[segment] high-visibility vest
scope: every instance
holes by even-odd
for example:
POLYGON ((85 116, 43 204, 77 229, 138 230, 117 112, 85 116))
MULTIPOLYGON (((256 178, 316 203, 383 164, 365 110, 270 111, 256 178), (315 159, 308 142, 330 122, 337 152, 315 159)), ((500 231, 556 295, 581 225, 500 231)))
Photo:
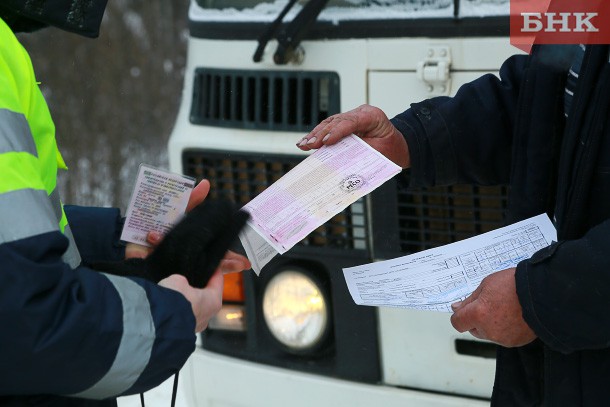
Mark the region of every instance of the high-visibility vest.
MULTIPOLYGON (((129 278, 96 272, 81 263, 57 190, 57 170, 66 167, 56 145, 55 130, 48 108, 37 84, 30 58, 4 21, 0 20, 0 254, 0 322, 7 333, 0 335, 0 361, 13 369, 0 369, 0 395, 15 395, 15 405, 44 404, 62 405, 63 396, 72 397, 71 405, 94 405, 73 399, 105 400, 123 394, 131 394, 149 389, 176 372, 186 361, 195 348, 195 320, 190 303, 181 294, 140 278, 129 278), (69 363, 58 363, 58 356, 69 363)), ((119 223, 103 229, 103 236, 97 236, 97 231, 78 230, 83 246, 106 255, 108 246, 114 244, 119 223)), ((82 208, 83 213, 99 213, 100 208, 82 208)))
POLYGON ((57 188, 57 169, 68 169, 58 149, 55 137, 55 127, 45 100, 39 88, 29 56, 5 22, 0 18, 0 244, 9 242, 60 229, 70 241, 70 245, 62 259, 72 267, 76 267, 81 261, 64 212, 57 188))

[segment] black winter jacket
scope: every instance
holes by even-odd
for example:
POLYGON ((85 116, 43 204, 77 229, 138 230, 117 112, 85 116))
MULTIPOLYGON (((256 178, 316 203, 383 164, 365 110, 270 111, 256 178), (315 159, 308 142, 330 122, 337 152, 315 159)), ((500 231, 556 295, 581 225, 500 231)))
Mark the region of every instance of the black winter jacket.
POLYGON ((530 259, 519 264, 516 273, 517 294, 523 310, 523 317, 539 338, 527 346, 510 349, 499 347, 492 406, 610 406, 610 68, 608 46, 589 46, 586 51, 568 118, 564 116, 563 103, 567 73, 577 46, 540 46, 530 55, 513 56, 502 65, 499 79, 492 75, 486 75, 462 87, 453 98, 439 97, 416 104, 391 120, 407 139, 411 154, 412 166, 409 179, 412 187, 469 183, 486 185, 507 183, 510 187, 507 224, 545 212, 553 219, 558 231, 558 242, 538 252, 530 259))

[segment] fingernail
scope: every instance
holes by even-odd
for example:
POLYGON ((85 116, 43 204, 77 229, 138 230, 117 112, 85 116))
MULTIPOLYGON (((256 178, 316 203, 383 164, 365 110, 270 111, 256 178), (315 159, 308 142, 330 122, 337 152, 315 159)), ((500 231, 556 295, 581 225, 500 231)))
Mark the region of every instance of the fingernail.
POLYGON ((298 146, 303 146, 307 144, 307 140, 308 139, 304 138, 298 143, 298 146))
POLYGON ((326 142, 330 137, 331 134, 329 132, 322 140, 322 142, 326 142))
POLYGON ((160 233, 155 231, 151 231, 148 236, 150 241, 150 243, 157 243, 161 239, 161 235, 160 233))
POLYGON ((304 137, 303 138, 299 140, 296 144, 298 146, 300 146, 303 141, 306 140, 304 137))
POLYGON ((315 142, 317 139, 317 137, 313 136, 315 137, 312 137, 308 140, 306 144, 309 144, 307 145, 311 144, 315 143, 315 142))
POLYGON ((462 302, 463 301, 461 301, 451 304, 451 306, 452 310, 456 310, 457 309, 461 306, 462 302))

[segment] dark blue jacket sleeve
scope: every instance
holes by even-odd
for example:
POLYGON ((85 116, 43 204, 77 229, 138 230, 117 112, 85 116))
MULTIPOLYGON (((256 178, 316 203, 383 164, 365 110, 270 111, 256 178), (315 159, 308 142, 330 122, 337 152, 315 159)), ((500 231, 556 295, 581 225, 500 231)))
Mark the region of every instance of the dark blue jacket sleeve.
POLYGON ((526 56, 518 55, 510 58, 501 66, 499 78, 491 74, 485 75, 470 83, 463 85, 454 97, 438 97, 414 104, 406 111, 394 117, 391 121, 407 140, 411 156, 410 186, 415 187, 469 183, 488 185, 508 182, 510 170, 512 131, 520 85, 524 75, 526 56))
POLYGON ((64 209, 84 265, 102 261, 111 261, 120 260, 124 259, 125 247, 120 241, 120 236, 124 221, 118 208, 87 207, 71 205, 64 205, 64 209))
POLYGON ((0 245, 1 270, 0 279, 0 395, 54 394, 99 399, 140 392, 155 387, 180 369, 194 349, 195 339, 195 321, 190 304, 180 293, 160 287, 147 281, 107 275, 82 267, 72 269, 60 259, 68 246, 68 239, 57 230, 0 245))
POLYGON ((516 273, 516 282, 517 292, 523 311, 524 319, 542 341, 553 349, 565 353, 588 349, 607 349, 610 345, 610 319, 608 312, 610 301, 610 260, 609 253, 610 220, 608 220, 591 229, 580 239, 560 241, 536 253, 531 259, 519 263, 516 273))

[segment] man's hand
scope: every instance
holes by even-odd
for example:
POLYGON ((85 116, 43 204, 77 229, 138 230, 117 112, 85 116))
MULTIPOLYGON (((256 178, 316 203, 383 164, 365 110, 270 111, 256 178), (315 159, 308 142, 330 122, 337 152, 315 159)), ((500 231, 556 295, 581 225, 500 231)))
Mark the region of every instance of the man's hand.
POLYGON ((145 259, 142 265, 144 276, 149 279, 157 282, 173 274, 179 274, 184 275, 193 287, 202 288, 220 265, 232 243, 237 237, 249 217, 247 212, 240 210, 229 200, 212 200, 208 199, 188 212, 164 237, 152 253, 145 259))
POLYGON ((229 271, 236 271, 240 267, 246 267, 250 264, 243 257, 231 254, 225 263, 221 264, 227 255, 229 248, 249 218, 249 214, 242 210, 238 210, 232 202, 227 200, 206 200, 189 212, 166 234, 152 253, 144 258, 131 258, 118 261, 101 261, 91 264, 92 269, 122 276, 142 277, 152 281, 158 282, 173 274, 180 274, 185 276, 191 286, 202 289, 219 266, 229 271))
MULTIPOLYGON (((125 249, 125 259, 138 259, 136 258, 142 259, 146 258, 152 251, 155 248, 141 245, 134 243, 127 243, 125 249)), ((147 236, 147 240, 150 241, 150 237, 151 233, 159 234, 156 232, 149 232, 147 236)))
POLYGON ((535 334, 522 318, 522 309, 516 293, 515 274, 515 268, 510 268, 492 274, 483 279, 480 285, 470 296, 460 303, 451 304, 454 312, 450 319, 454 328, 460 332, 468 331, 476 338, 489 340, 506 347, 513 347, 522 346, 531 342, 536 338, 535 334))
POLYGON ((341 139, 353 133, 360 137, 372 147, 402 168, 407 168, 411 165, 409 151, 406 141, 401 133, 391 123, 383 111, 376 107, 368 105, 362 105, 357 108, 347 112, 334 115, 326 119, 319 124, 307 135, 297 142, 297 147, 305 151, 319 148, 323 145, 331 145, 336 143, 341 139))
MULTIPOLYGON (((138 258, 146 258, 162 240, 163 236, 162 234, 156 231, 152 231, 147 234, 147 242, 151 245, 150 247, 141 245, 134 243, 127 243, 125 250, 125 259, 138 258)), ((210 182, 204 178, 192 191, 187 204, 186 212, 188 212, 195 207, 204 201, 210 190, 210 182)))
POLYGON ((158 285, 180 292, 191 304, 196 321, 195 333, 198 333, 206 329, 211 318, 221 309, 222 303, 222 296, 224 280, 221 272, 218 269, 215 274, 210 279, 206 287, 202 289, 192 288, 184 276, 175 274, 159 281, 158 285))
POLYGON ((229 250, 226 253, 223 259, 221 260, 217 270, 224 274, 228 273, 239 272, 246 270, 248 270, 252 267, 250 261, 244 256, 229 250))

